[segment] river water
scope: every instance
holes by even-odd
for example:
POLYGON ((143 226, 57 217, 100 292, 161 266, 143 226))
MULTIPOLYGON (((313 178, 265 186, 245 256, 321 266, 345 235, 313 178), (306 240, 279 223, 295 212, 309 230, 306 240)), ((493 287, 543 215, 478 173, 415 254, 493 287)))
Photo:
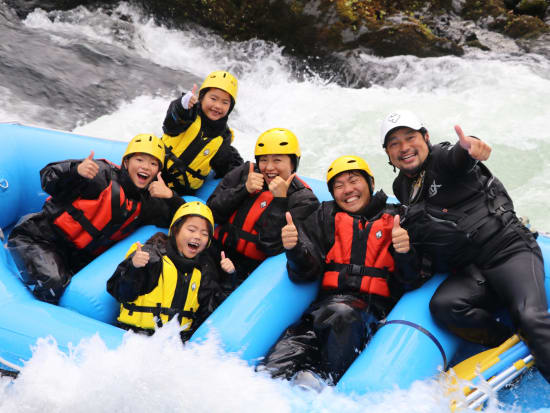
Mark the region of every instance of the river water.
MULTIPOLYGON (((421 59, 411 56, 378 58, 357 52, 350 56, 348 68, 371 84, 369 88, 357 89, 316 74, 303 63, 285 56, 280 46, 262 41, 228 42, 198 26, 175 30, 158 25, 139 10, 122 3, 116 9, 92 11, 82 8, 64 12, 35 11, 22 21, 0 1, 0 121, 12 121, 127 141, 140 132, 161 134, 161 125, 169 101, 201 81, 211 70, 227 69, 239 78, 239 95, 229 123, 235 132, 235 144, 245 159, 251 159, 256 136, 272 127, 287 127, 297 134, 302 150, 300 174, 324 180, 327 165, 339 155, 358 154, 368 161, 376 177, 376 186, 390 193, 394 173, 379 142, 380 121, 387 112, 400 108, 413 109, 426 124, 433 142, 457 139, 452 126, 459 124, 465 132, 487 141, 494 149, 487 165, 504 183, 513 198, 518 215, 527 216, 535 230, 550 231, 548 183, 550 179, 550 60, 543 55, 523 53, 512 41, 477 29, 477 37, 492 48, 491 52, 468 50, 466 56, 421 59)), ((174 328, 149 339, 129 336, 123 348, 109 352, 98 339, 79 345, 69 357, 58 352, 52 342, 40 342, 33 357, 17 380, 0 379, 0 412, 90 412, 105 411, 284 412, 439 412, 448 410, 448 401, 436 381, 416 383, 411 390, 361 397, 339 395, 327 387, 321 394, 306 392, 257 374, 236 357, 222 353, 214 342, 181 349, 174 328)), ((502 406, 493 398, 489 411, 521 411, 512 402, 502 406)))

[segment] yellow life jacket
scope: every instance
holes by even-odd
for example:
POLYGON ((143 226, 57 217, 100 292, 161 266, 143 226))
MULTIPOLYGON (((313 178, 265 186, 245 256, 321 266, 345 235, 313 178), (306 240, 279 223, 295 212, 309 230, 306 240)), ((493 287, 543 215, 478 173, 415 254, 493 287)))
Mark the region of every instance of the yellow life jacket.
MULTIPOLYGON (((190 189, 193 190, 200 188, 211 170, 210 162, 219 149, 225 139, 221 136, 211 138, 207 137, 201 129, 201 117, 199 115, 184 132, 176 136, 172 136, 165 134, 161 138, 166 148, 166 158, 165 165, 166 176, 165 180, 168 186, 180 193, 190 189)), ((231 143, 233 140, 233 132, 231 129, 231 143)))
MULTIPOLYGON (((150 292, 144 295, 140 296, 134 301, 130 303, 121 303, 118 321, 124 324, 142 329, 154 330, 155 326, 160 327, 171 319, 177 314, 179 314, 181 326, 186 330, 190 329, 193 322, 194 316, 199 307, 198 298, 198 292, 200 287, 201 277, 201 271, 195 267, 190 275, 179 273, 176 267, 168 256, 163 256, 162 272, 160 274, 157 286, 150 292), (183 308, 176 308, 172 307, 174 295, 180 277, 183 277, 183 282, 187 287, 187 294, 183 308)), ((130 250, 128 255, 135 250, 135 243, 130 250)))

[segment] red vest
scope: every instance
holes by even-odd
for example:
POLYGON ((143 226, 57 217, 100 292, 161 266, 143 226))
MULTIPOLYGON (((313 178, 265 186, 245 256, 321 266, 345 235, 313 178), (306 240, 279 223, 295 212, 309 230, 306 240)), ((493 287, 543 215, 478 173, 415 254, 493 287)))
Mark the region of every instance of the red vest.
POLYGON ((252 195, 248 197, 247 201, 232 214, 227 224, 217 227, 214 236, 217 240, 220 240, 223 245, 233 249, 244 256, 260 261, 266 258, 266 254, 257 247, 258 238, 258 234, 254 227, 273 199, 272 194, 268 189, 256 195, 252 195))
POLYGON ((359 219, 355 218, 344 212, 338 212, 335 216, 335 240, 333 245, 326 256, 325 272, 323 278, 322 285, 323 289, 341 289, 354 290, 369 294, 374 294, 386 297, 390 296, 387 280, 389 274, 395 270, 394 260, 389 251, 392 240, 393 215, 385 213, 378 219, 374 221, 368 221, 363 224, 359 219))
POLYGON ((112 180, 96 199, 84 199, 79 197, 54 220, 54 224, 62 231, 70 242, 75 245, 77 249, 86 249, 93 255, 98 255, 116 242, 126 237, 135 230, 136 224, 133 224, 140 214, 141 208, 141 202, 126 198, 123 189, 118 182, 112 180))

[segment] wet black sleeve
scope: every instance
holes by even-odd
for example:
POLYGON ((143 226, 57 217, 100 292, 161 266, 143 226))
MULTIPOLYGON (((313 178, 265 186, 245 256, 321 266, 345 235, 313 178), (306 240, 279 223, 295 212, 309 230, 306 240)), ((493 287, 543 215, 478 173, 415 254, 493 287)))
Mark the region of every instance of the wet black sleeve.
POLYGON ((215 221, 217 225, 227 222, 233 213, 244 201, 249 195, 245 185, 248 176, 249 166, 249 161, 247 163, 229 172, 222 180, 207 200, 207 205, 211 208, 215 221))
POLYGON ((282 228, 286 225, 286 212, 289 210, 293 218, 293 222, 299 223, 311 215, 319 206, 319 202, 317 198, 310 189, 296 183, 296 177, 292 183, 287 197, 283 198, 274 198, 263 214, 255 229, 258 233, 259 243, 260 248, 269 256, 275 255, 283 252, 281 233, 282 228))
POLYGON ((230 136, 225 138, 222 144, 217 152, 211 160, 210 164, 215 173, 215 178, 221 178, 225 176, 228 172, 239 166, 243 164, 244 162, 238 151, 235 147, 231 145, 231 140, 230 136))
POLYGON ((168 228, 175 213, 179 207, 185 203, 185 200, 178 195, 172 190, 173 194, 172 198, 154 198, 147 195, 144 200, 143 205, 143 211, 141 215, 143 223, 155 225, 159 227, 168 228))
POLYGON ((96 176, 92 179, 88 179, 83 177, 78 174, 77 169, 82 160, 70 160, 47 164, 40 172, 41 184, 44 191, 49 194, 58 199, 75 199, 80 196, 86 199, 94 199, 107 187, 111 179, 111 172, 112 166, 104 160, 93 160, 99 165, 99 170, 96 176))
POLYGON ((469 154, 467 150, 463 149, 459 142, 453 145, 448 142, 444 142, 440 144, 441 148, 435 160, 435 168, 441 172, 451 175, 463 175, 470 172, 474 168, 478 161, 472 158, 469 154))
POLYGON ((159 251, 153 245, 149 239, 142 249, 150 253, 150 259, 145 267, 137 268, 133 266, 132 261, 133 253, 127 258, 119 264, 114 273, 107 282, 107 290, 118 302, 132 302, 140 296, 148 293, 156 287, 162 268, 162 257, 159 251))
POLYGON ((181 103, 181 96, 171 102, 168 108, 163 124, 163 132, 168 135, 172 136, 176 136, 184 132, 196 118, 198 114, 198 102, 190 109, 184 109, 181 103))
POLYGON ((224 300, 225 296, 220 286, 221 269, 212 258, 205 256, 201 257, 201 274, 202 272, 201 282, 198 294, 199 307, 197 311, 191 328, 189 332, 185 332, 190 336, 196 330, 221 303, 224 300))
POLYGON ((306 219, 297 224, 298 232, 298 243, 293 249, 285 251, 287 259, 287 269, 291 280, 298 283, 315 281, 319 278, 323 271, 327 245, 329 246, 333 237, 327 229, 331 224, 328 220, 330 209, 330 205, 326 203, 322 203, 318 209, 306 219))
POLYGON ((404 290, 409 290, 417 287, 420 278, 420 271, 419 260, 415 250, 412 246, 408 253, 398 253, 393 251, 393 247, 390 248, 395 264, 395 270, 391 277, 399 283, 404 290))

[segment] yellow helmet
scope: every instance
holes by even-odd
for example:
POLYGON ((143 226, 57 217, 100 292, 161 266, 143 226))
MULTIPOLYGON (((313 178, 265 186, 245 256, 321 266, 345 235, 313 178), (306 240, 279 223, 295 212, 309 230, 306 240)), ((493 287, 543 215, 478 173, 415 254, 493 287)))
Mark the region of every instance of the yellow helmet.
MULTIPOLYGON (((359 170, 365 172, 374 182, 374 177, 370 168, 366 161, 359 157, 355 156, 348 155, 346 156, 342 156, 333 161, 329 167, 327 171, 327 175, 326 179, 330 192, 331 188, 330 181, 337 175, 341 173, 346 171, 359 170)), ((370 182, 369 185, 370 188, 370 182)))
POLYGON ((171 224, 170 223, 169 236, 171 233, 172 228, 182 217, 190 215, 194 215, 199 216, 206 219, 210 224, 211 234, 213 234, 214 228, 214 220, 213 215, 210 208, 205 204, 199 201, 193 201, 191 202, 187 202, 179 207, 173 217, 171 224))
POLYGON ((199 94, 203 89, 214 87, 222 90, 228 93, 232 97, 234 102, 236 102, 238 87, 238 83, 236 78, 227 71, 216 71, 209 74, 205 79, 199 90, 199 94))
POLYGON ((300 159, 301 153, 297 137, 290 130, 283 128, 273 128, 266 131, 259 136, 256 142, 254 153, 256 159, 262 155, 286 154, 291 156, 294 155, 295 171, 298 167, 298 164, 300 159))
POLYGON ((153 134, 138 134, 130 141, 122 158, 123 161, 128 156, 132 154, 139 153, 145 153, 150 155, 156 158, 160 163, 160 169, 162 169, 164 164, 165 154, 165 148, 164 144, 158 137, 153 134))

